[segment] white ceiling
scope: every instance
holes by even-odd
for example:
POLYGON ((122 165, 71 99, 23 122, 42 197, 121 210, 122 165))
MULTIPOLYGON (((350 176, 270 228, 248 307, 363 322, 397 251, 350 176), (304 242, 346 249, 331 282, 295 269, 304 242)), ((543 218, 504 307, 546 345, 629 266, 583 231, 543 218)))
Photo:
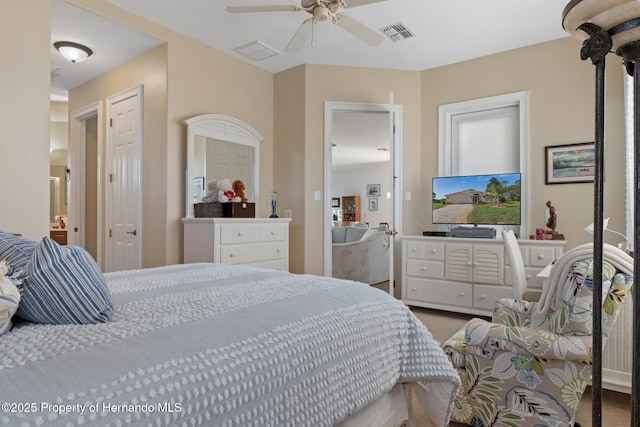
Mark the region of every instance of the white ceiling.
MULTIPOLYGON (((567 36, 561 25, 562 11, 568 1, 547 0, 387 0, 339 11, 377 31, 382 27, 402 22, 415 33, 416 37, 395 43, 387 39, 379 46, 371 47, 335 25, 328 20, 315 25, 315 46, 308 45, 296 54, 282 54, 253 64, 273 73, 302 64, 326 64, 414 70, 422 70, 567 36)), ((282 53, 301 23, 311 15, 305 12, 271 12, 231 14, 224 10, 228 6, 269 5, 301 5, 298 0, 106 0, 117 6, 217 48, 231 55, 242 58, 232 49, 258 40, 282 53)))
MULTIPOLYGON (((305 45, 298 53, 284 53, 256 62, 236 53, 233 49, 251 42, 258 41, 282 53, 298 28, 310 15, 304 11, 231 14, 225 11, 226 6, 275 5, 300 5, 297 0, 105 0, 137 15, 193 38, 272 73, 278 72, 306 63, 411 70, 423 70, 568 36, 561 27, 562 10, 567 2, 555 0, 388 0, 337 11, 354 18, 375 31, 392 24, 404 23, 416 36, 399 42, 386 39, 378 46, 369 46, 328 20, 314 25, 314 43, 305 45)), ((52 100, 59 96, 64 99, 68 91, 164 42, 60 0, 52 0, 52 41, 51 53, 52 75, 52 100), (53 47, 53 42, 61 40, 73 41, 89 46, 95 53, 83 63, 72 64, 63 59, 53 47)), ((335 152, 346 151, 346 156, 366 162, 378 161, 364 156, 357 147, 348 148, 346 134, 355 134, 360 141, 375 141, 376 137, 370 133, 365 137, 361 129, 374 129, 377 124, 368 122, 366 126, 335 132, 334 137, 339 139, 335 152)), ((351 116, 350 124, 373 118, 351 116)))

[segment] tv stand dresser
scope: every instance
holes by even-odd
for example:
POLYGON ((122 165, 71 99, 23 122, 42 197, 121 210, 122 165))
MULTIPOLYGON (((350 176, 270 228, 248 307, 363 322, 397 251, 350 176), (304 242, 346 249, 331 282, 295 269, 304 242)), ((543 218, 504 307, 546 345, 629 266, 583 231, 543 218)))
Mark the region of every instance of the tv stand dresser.
MULTIPOLYGON (((502 239, 437 237, 421 236, 404 236, 402 240, 402 301, 408 305, 424 307, 483 316, 491 316, 497 299, 513 296, 511 273, 502 239)), ((522 253, 528 280, 528 291, 542 291, 542 280, 535 275, 564 252, 565 240, 519 240, 519 246, 522 253)))

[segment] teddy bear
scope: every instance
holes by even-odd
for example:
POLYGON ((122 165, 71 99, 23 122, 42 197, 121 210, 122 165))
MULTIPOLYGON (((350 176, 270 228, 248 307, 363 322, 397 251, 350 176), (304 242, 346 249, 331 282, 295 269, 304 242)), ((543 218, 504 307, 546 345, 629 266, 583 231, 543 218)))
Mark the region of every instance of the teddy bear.
POLYGON ((242 180, 234 180, 232 184, 232 188, 235 193, 236 197, 240 197, 242 203, 246 203, 247 202, 247 198, 245 197, 244 190, 246 189, 245 185, 242 180))
POLYGON ((218 201, 222 203, 233 202, 239 202, 241 201, 240 197, 237 197, 233 189, 230 179, 226 178, 218 181, 218 201))
POLYGON ((218 194, 219 190, 218 185, 218 181, 216 180, 212 180, 207 183, 207 187, 205 195, 202 197, 201 201, 204 203, 217 202, 218 200, 218 194))

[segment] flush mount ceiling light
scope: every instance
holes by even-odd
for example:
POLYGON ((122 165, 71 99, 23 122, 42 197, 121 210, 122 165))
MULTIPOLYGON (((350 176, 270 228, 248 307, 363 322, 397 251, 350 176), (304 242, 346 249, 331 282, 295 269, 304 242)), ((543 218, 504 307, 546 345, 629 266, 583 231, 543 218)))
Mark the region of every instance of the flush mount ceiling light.
POLYGON ((83 61, 93 54, 91 49, 83 45, 77 43, 65 41, 59 41, 54 43, 54 46, 60 53, 64 58, 73 63, 78 63, 83 61))

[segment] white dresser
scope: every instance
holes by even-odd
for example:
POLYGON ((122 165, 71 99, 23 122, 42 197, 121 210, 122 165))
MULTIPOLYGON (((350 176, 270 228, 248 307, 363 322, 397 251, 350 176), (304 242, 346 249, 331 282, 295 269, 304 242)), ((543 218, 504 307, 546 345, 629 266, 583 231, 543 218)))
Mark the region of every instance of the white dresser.
POLYGON ((184 228, 184 263, 209 262, 246 265, 289 271, 289 228, 290 218, 183 218, 184 228))
MULTIPOLYGON (((406 304, 411 305, 485 316, 491 316, 496 300, 513 295, 510 269, 502 240, 492 239, 411 236, 404 236, 402 246, 402 299, 406 304)), ((519 244, 527 273, 529 290, 542 290, 542 280, 535 274, 563 253, 566 241, 538 240, 519 240, 519 244)))

